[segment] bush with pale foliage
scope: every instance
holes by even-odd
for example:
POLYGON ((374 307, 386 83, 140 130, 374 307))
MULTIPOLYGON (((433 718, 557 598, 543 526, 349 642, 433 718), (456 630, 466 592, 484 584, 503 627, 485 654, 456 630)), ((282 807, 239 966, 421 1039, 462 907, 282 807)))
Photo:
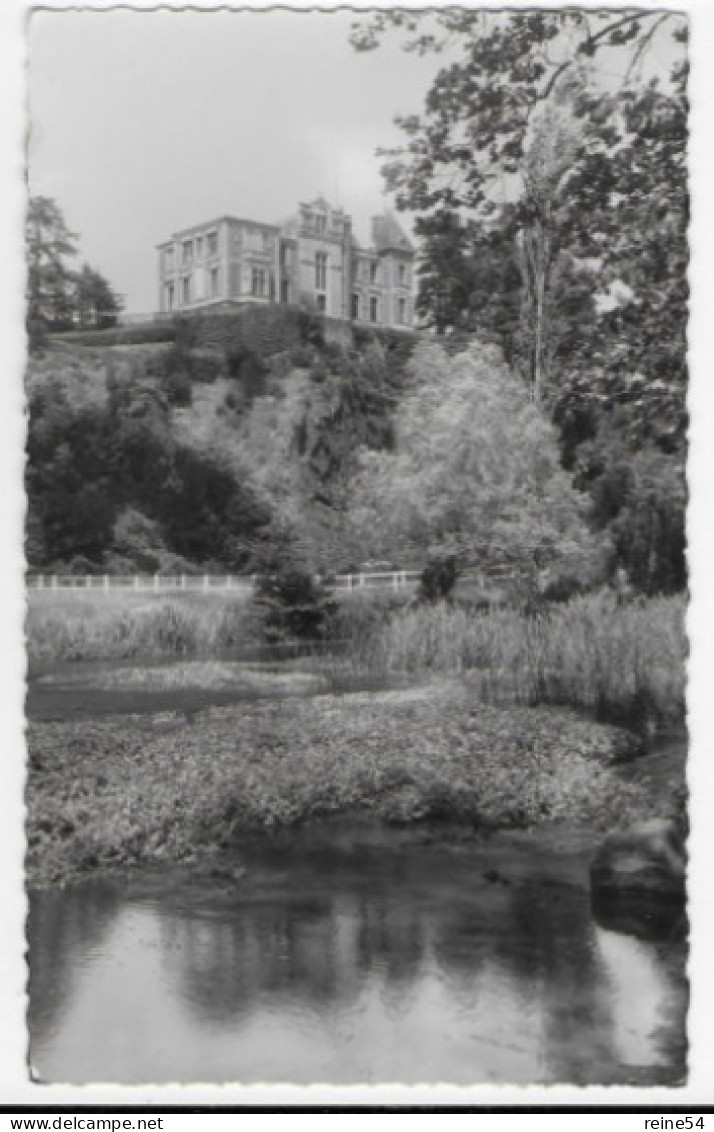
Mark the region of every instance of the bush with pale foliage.
POLYGON ((593 538, 584 521, 586 502, 560 464, 555 430, 530 399, 522 382, 508 369, 496 347, 475 343, 452 358, 436 343, 421 343, 409 364, 409 388, 394 414, 394 450, 363 452, 350 521, 372 554, 393 555, 408 547, 424 552, 436 547, 447 548, 469 558, 567 570, 587 581, 598 577, 604 567, 607 547, 593 538))

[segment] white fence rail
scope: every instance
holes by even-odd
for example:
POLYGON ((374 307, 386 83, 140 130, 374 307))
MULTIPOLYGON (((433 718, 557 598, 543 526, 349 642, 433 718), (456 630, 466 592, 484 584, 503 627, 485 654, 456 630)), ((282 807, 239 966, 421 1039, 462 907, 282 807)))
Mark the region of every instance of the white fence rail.
MULTIPOLYGON (((154 575, 64 575, 38 573, 27 576, 27 585, 30 590, 52 593, 61 591, 78 593, 141 592, 165 593, 178 591, 211 592, 233 591, 246 593, 251 591, 260 579, 259 575, 192 575, 187 574, 168 576, 154 575)), ((421 575, 421 571, 393 571, 385 573, 366 572, 334 575, 331 580, 336 589, 351 591, 366 587, 400 590, 416 583, 421 575)))

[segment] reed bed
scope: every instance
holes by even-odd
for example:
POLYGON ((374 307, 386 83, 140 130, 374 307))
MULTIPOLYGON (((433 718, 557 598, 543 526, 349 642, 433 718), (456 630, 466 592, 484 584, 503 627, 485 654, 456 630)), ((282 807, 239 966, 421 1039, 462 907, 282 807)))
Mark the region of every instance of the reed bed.
POLYGON ((528 704, 544 703, 565 704, 594 711, 604 717, 651 726, 674 725, 684 719, 686 662, 685 603, 681 597, 663 597, 620 604, 613 593, 605 591, 580 597, 531 617, 508 608, 479 613, 445 605, 410 608, 392 617, 370 643, 371 666, 387 672, 473 673, 480 695, 486 702, 528 704))
POLYGON ((29 597, 26 624, 27 653, 30 665, 76 660, 142 659, 148 660, 187 655, 208 656, 232 647, 253 643, 257 637, 256 614, 251 602, 243 594, 199 594, 153 595, 128 593, 84 595, 71 593, 65 595, 33 593, 29 597))

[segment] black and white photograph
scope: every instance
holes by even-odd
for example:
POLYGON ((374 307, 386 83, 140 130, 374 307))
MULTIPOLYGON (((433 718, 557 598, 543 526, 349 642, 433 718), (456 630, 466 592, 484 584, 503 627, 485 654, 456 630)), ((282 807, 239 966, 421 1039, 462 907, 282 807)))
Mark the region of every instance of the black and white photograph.
POLYGON ((44 1086, 338 1085, 606 1087, 609 1095, 677 1097, 691 1084, 692 941, 690 729, 688 725, 690 437, 697 431, 689 400, 691 12, 675 7, 462 5, 429 8, 38 8, 27 12, 24 222, 26 347, 18 397, 24 399, 24 845, 27 1081, 44 1086))

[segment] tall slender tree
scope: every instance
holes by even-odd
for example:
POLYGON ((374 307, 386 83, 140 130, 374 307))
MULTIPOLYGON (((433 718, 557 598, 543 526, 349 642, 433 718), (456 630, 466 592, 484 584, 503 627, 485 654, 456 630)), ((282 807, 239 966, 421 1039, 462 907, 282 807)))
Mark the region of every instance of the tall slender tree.
POLYGON ((51 198, 39 196, 30 199, 26 218, 27 282, 27 322, 31 345, 48 329, 67 329, 72 323, 74 288, 74 278, 68 262, 76 253, 77 235, 69 230, 58 206, 51 198))

